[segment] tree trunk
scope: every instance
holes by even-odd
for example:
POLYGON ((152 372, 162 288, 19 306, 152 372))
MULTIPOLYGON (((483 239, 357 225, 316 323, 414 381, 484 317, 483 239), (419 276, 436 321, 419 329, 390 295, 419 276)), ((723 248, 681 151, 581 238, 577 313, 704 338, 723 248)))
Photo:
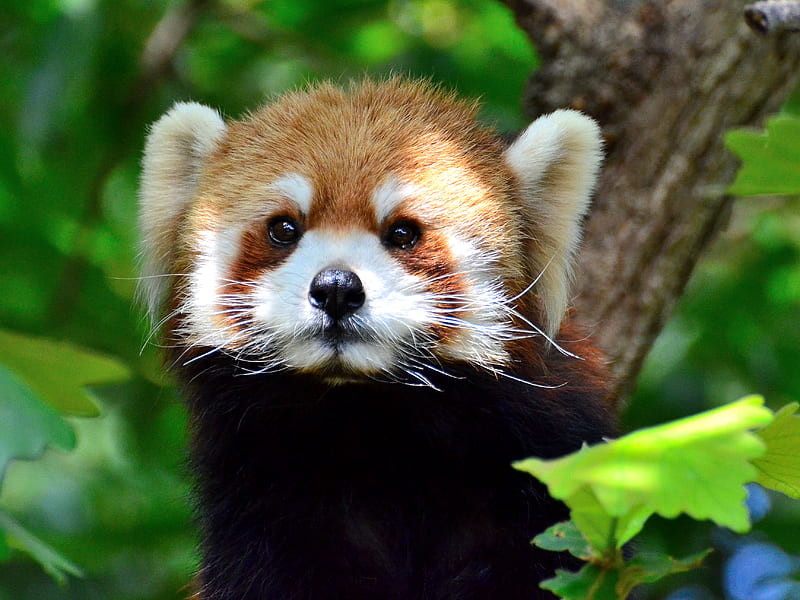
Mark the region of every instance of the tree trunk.
POLYGON ((567 105, 584 111, 598 119, 606 137, 607 158, 588 224, 574 301, 579 313, 611 358, 621 400, 631 391, 644 358, 672 311, 705 247, 725 222, 732 199, 724 193, 737 168, 736 158, 723 147, 723 133, 731 127, 762 124, 765 116, 776 111, 797 83, 800 60, 800 37, 786 33, 765 38, 748 29, 743 18, 744 3, 727 0, 660 1, 576 0, 505 0, 537 48, 543 64, 526 85, 525 108, 532 117, 567 105))

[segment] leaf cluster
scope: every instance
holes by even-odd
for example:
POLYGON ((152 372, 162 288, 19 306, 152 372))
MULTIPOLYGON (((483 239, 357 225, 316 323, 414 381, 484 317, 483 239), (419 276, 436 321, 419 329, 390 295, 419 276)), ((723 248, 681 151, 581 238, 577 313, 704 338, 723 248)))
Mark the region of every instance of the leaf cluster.
POLYGON ((787 405, 773 417, 760 396, 751 396, 736 403, 664 425, 640 430, 616 440, 583 449, 559 459, 545 460, 532 458, 516 463, 516 468, 531 474, 546 484, 551 495, 565 502, 570 510, 571 521, 554 526, 533 540, 540 547, 556 551, 566 551, 589 563, 577 573, 561 571, 542 585, 568 600, 618 600, 626 598, 635 586, 699 566, 708 550, 679 560, 664 554, 635 554, 630 558, 624 557, 623 546, 642 530, 646 521, 655 513, 670 519, 684 513, 698 520, 707 519, 741 533, 748 531, 750 524, 745 503, 745 484, 755 481, 800 499, 800 417, 796 416, 797 404, 787 405))

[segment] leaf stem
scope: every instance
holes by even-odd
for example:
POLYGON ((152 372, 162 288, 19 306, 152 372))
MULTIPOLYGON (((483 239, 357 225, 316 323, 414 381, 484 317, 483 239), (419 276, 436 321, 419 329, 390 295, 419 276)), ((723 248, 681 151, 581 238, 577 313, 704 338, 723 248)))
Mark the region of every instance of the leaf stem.
POLYGON ((68 575, 83 577, 83 572, 79 567, 67 559, 46 543, 28 531, 15 519, 5 511, 0 510, 0 530, 4 530, 16 544, 11 544, 26 552, 33 558, 60 584, 66 583, 68 575))

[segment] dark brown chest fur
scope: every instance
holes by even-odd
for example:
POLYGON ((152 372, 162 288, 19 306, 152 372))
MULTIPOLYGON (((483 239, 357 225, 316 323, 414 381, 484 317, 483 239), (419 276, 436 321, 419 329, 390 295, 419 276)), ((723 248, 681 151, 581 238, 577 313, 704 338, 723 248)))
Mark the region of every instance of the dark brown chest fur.
MULTIPOLYGON (((566 385, 547 390, 465 369, 449 377, 427 374, 440 390, 396 384, 357 384, 328 387, 300 375, 248 375, 230 358, 198 360, 183 372, 193 421, 192 459, 198 476, 198 502, 203 531, 202 600, 528 600, 553 598, 537 586, 557 568, 574 566, 570 558, 531 547, 530 539, 554 522, 568 518, 565 507, 551 499, 535 480, 512 469, 511 462, 528 456, 555 457, 614 434, 613 420, 600 390, 592 390, 590 378, 573 369, 566 385)), ((580 367, 580 361, 557 356, 554 374, 569 362, 580 367)))

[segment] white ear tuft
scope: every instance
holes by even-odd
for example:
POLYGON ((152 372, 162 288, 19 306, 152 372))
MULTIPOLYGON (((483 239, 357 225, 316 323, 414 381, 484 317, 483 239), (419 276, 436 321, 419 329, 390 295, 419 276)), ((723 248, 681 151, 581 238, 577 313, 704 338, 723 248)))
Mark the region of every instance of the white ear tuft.
POLYGON ((545 329, 551 337, 557 333, 567 306, 572 275, 572 264, 581 240, 580 224, 588 209, 590 198, 602 159, 602 139, 600 129, 594 119, 573 110, 560 110, 535 120, 505 152, 505 161, 517 177, 524 202, 527 232, 530 239, 527 249, 532 278, 540 277, 534 290, 543 301, 545 329))
POLYGON ((152 126, 145 145, 140 190, 140 224, 142 267, 142 292, 151 317, 155 320, 166 289, 174 258, 175 239, 181 217, 194 198, 203 164, 226 132, 226 124, 215 110, 196 103, 177 103, 152 126))

